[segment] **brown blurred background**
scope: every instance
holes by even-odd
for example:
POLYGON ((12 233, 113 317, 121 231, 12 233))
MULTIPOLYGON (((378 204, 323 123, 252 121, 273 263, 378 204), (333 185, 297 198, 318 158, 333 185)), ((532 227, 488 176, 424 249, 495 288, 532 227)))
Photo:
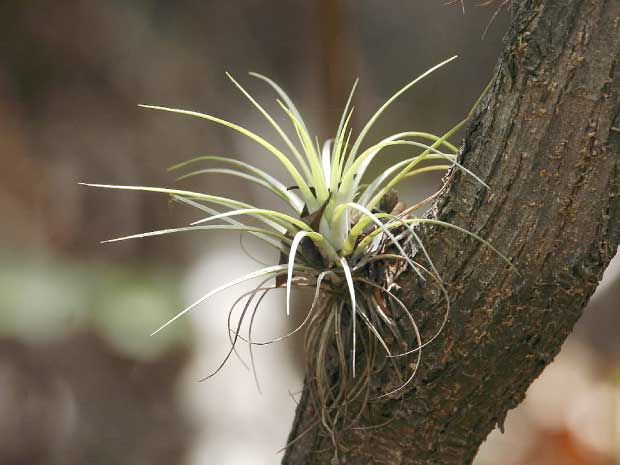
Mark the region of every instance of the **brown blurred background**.
MULTIPOLYGON (((467 1, 464 16, 460 5, 444 5, 441 0, 361 0, 97 1, 0 2, 0 435, 0 465, 111 464, 278 464, 277 450, 284 446, 295 405, 288 393, 299 391, 302 376, 296 344, 274 346, 259 354, 259 376, 264 379, 260 396, 251 376, 236 359, 216 377, 204 383, 196 382, 216 366, 226 349, 224 314, 237 293, 224 294, 152 339, 148 333, 201 293, 257 266, 239 250, 239 239, 226 233, 190 234, 102 245, 98 241, 127 234, 183 225, 194 216, 157 195, 93 190, 77 184, 83 182, 170 186, 175 184, 166 167, 197 155, 224 154, 244 159, 280 174, 263 151, 230 131, 205 122, 137 108, 139 102, 203 111, 232 120, 269 137, 274 133, 224 76, 228 70, 268 108, 277 110, 271 91, 246 73, 253 70, 272 77, 287 90, 320 140, 332 137, 350 85, 359 77, 354 126, 356 130, 399 87, 436 63, 458 53, 459 59, 426 80, 389 109, 370 136, 376 138, 412 128, 441 134, 465 115, 492 75, 510 13, 500 12, 483 40, 482 35, 498 4, 483 7, 467 1)), ((620 273, 611 271, 559 359, 532 388, 525 405, 509 415, 504 436, 493 434, 482 450, 477 464, 612 464, 619 459, 618 432, 620 392, 618 311, 620 273)), ((232 178, 205 177, 181 185, 272 207, 278 204, 264 193, 232 178)), ((289 328, 280 296, 269 303, 261 330, 272 336, 289 328)), ((438 188, 440 177, 431 177, 399 192, 406 200, 438 188)), ((273 264, 278 259, 252 245, 257 254, 273 264)))

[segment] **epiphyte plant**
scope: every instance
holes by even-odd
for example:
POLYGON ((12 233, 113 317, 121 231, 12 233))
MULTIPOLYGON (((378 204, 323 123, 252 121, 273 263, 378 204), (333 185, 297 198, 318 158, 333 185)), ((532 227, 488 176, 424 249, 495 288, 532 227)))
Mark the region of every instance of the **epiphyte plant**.
POLYGON ((252 346, 275 342, 305 330, 306 380, 310 397, 315 406, 316 422, 332 433, 354 426, 374 398, 398 396, 412 380, 420 363, 423 348, 439 336, 448 318, 450 306, 449 296, 435 267, 416 231, 416 225, 427 224, 455 229, 482 242, 506 260, 493 246, 478 236, 452 224, 415 214, 437 194, 408 207, 398 200, 394 189, 399 183, 430 171, 459 169, 486 187, 483 181, 456 161, 458 149, 448 140, 464 123, 466 119, 441 136, 415 131, 400 132, 362 149, 363 143, 371 128, 390 105, 419 81, 457 57, 452 57, 431 68, 400 89, 379 108, 353 140, 351 127, 352 101, 357 82, 353 86, 334 137, 321 146, 311 136, 301 115, 287 94, 271 79, 255 73, 249 74, 269 85, 279 97, 277 102, 290 122, 297 139, 293 141, 269 113, 229 74, 230 80, 273 127, 283 142, 284 149, 243 127, 217 117, 193 111, 148 105, 142 107, 200 118, 225 126, 253 140, 284 167, 292 181, 282 181, 249 163, 228 157, 202 156, 174 166, 170 170, 190 169, 179 180, 208 173, 237 176, 269 190, 287 205, 283 211, 266 209, 225 197, 173 188, 93 184, 87 186, 160 193, 209 215, 184 227, 147 232, 105 241, 110 242, 191 231, 229 230, 252 235, 280 252, 280 261, 211 290, 153 332, 157 333, 215 294, 246 281, 263 278, 255 289, 240 296, 229 311, 230 351, 220 366, 208 378, 218 371, 236 350, 236 343, 241 340, 248 343, 253 364, 252 346), (282 288, 286 293, 286 313, 290 314, 291 288, 309 288, 314 290, 314 298, 299 326, 288 334, 272 341, 257 342, 251 335, 257 309, 268 292, 282 288), (434 334, 423 340, 413 312, 398 297, 397 277, 405 271, 434 287, 443 302, 434 334), (366 174, 371 163, 388 147, 397 147, 407 154, 371 180, 366 174), (401 381, 397 386, 375 386, 373 376, 387 367, 394 369, 401 381), (232 316, 239 305, 240 313, 237 325, 231 326, 232 316), (248 332, 242 332, 244 321, 248 332))

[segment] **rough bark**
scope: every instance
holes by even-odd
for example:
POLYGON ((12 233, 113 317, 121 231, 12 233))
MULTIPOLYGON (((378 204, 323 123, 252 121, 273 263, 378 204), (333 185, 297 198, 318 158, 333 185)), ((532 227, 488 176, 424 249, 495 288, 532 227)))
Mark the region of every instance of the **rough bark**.
MULTIPOLYGON (((502 425, 508 410, 522 402, 527 389, 557 353, 585 307, 611 257, 616 253, 620 238, 620 0, 525 0, 518 5, 487 97, 481 103, 468 128, 459 160, 489 183, 488 191, 460 172, 452 172, 432 215, 458 225, 486 238, 510 258, 522 274, 516 275, 492 251, 447 229, 427 228, 420 232, 448 288, 453 306, 449 322, 441 336, 425 350, 420 371, 403 397, 373 404, 372 414, 363 420, 370 426, 391 418, 389 425, 374 429, 348 430, 341 438, 340 462, 350 465, 386 464, 457 465, 470 464, 483 440, 496 425, 502 425)), ((317 428, 307 430, 315 415, 305 394, 300 402, 290 439, 298 439, 286 450, 283 465, 329 464, 333 456, 330 439, 317 428)), ((427 332, 439 318, 439 301, 410 276, 401 279, 403 298, 427 332)), ((388 373, 380 383, 394 385, 388 373)))

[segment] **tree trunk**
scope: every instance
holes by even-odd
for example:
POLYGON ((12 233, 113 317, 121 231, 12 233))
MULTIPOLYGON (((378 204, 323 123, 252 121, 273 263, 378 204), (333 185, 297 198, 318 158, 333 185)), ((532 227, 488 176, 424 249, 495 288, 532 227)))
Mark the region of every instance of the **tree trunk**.
MULTIPOLYGON (((459 161, 486 181, 490 190, 458 171, 452 172, 432 215, 482 236, 506 254, 521 272, 519 276, 485 246, 454 231, 432 227, 419 231, 448 289, 452 304, 451 316, 440 337, 424 350, 420 370, 402 398, 373 403, 373 414, 362 420, 368 427, 391 419, 387 425, 372 429, 350 429, 341 436, 340 462, 349 465, 389 464, 462 465, 471 463, 482 441, 496 425, 502 426, 508 410, 520 404, 529 385, 555 357, 583 310, 620 242, 620 0, 526 0, 513 4, 514 16, 489 92, 478 107, 467 130, 459 161)), ((318 428, 309 428, 315 418, 313 408, 305 392, 299 404, 283 465, 330 464, 334 451, 329 437, 318 428)), ((439 318, 441 301, 409 276, 402 277, 400 295, 428 335, 439 318)), ((386 373, 381 382, 393 387, 395 381, 386 373)))

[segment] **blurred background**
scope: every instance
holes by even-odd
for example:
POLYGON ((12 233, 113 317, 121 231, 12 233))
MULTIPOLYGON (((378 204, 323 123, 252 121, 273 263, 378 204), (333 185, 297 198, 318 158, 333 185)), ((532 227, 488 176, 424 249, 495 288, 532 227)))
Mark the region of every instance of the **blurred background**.
MULTIPOLYGON (((152 338, 148 334, 180 309, 214 287, 260 267, 242 251, 237 236, 215 232, 184 234, 109 244, 98 243, 117 236, 182 225, 197 218, 193 212, 158 195, 95 190, 77 182, 174 186, 174 178, 165 168, 198 155, 230 155, 279 173, 265 152, 235 133, 207 122, 138 108, 140 102, 202 111, 226 118, 271 138, 274 132, 224 75, 228 70, 269 109, 278 110, 271 89, 246 74, 251 70, 270 76, 286 89, 320 140, 333 137, 350 85, 360 77, 353 126, 357 129, 393 92, 431 66, 457 53, 460 58, 424 81, 390 108, 370 136, 375 138, 410 129, 442 133, 462 119, 490 79, 510 13, 500 10, 483 40, 482 36, 499 3, 483 7, 474 3, 445 5, 442 0, 351 0, 107 1, 65 0, 53 2, 0 2, 0 437, 0 465, 112 464, 279 464, 303 378, 299 340, 256 350, 258 389, 253 374, 234 358, 213 379, 198 382, 216 368, 228 349, 225 316, 240 290, 222 293, 152 338)), ((620 464, 620 383, 618 325, 620 265, 612 265, 585 315, 557 360, 531 388, 526 402, 508 416, 504 434, 495 431, 479 453, 477 465, 620 464)), ((211 177, 176 183, 184 188, 230 196, 270 208, 278 205, 267 193, 236 179, 211 177)), ((286 333, 295 322, 285 317, 283 295, 275 295, 261 307, 257 325, 262 338, 286 333)), ((441 177, 431 176, 398 192, 407 202, 437 189, 441 177)), ((262 260, 275 265, 279 257, 249 240, 245 246, 262 260)))

